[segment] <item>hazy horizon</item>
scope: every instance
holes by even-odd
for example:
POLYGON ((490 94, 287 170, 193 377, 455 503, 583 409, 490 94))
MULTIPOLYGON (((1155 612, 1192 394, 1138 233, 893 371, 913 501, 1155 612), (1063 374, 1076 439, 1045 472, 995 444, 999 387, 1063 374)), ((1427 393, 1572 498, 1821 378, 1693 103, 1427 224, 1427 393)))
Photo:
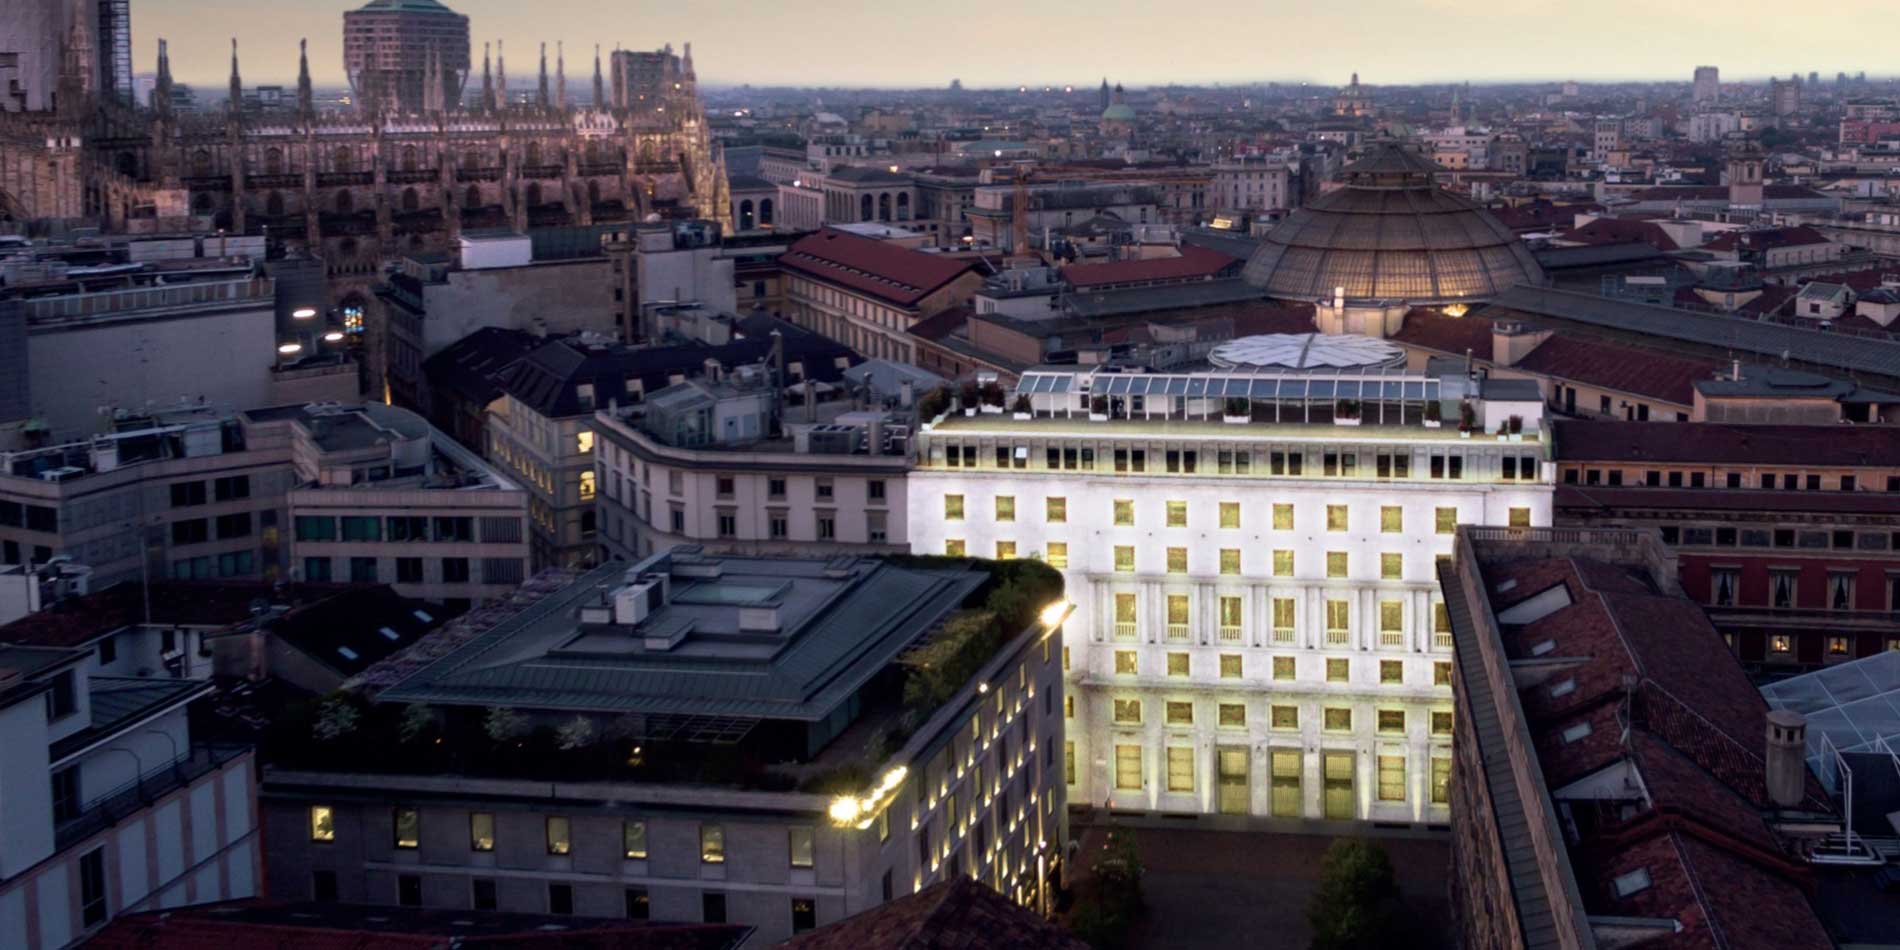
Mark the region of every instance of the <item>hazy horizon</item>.
MULTIPOLYGON (((544 39, 553 75, 557 39, 567 43, 569 89, 584 90, 591 82, 593 46, 647 49, 692 41, 701 84, 888 89, 937 89, 958 78, 966 88, 1097 86, 1103 76, 1132 88, 1171 85, 1344 84, 1355 70, 1367 84, 1687 81, 1695 65, 1716 65, 1730 82, 1817 71, 1824 77, 1883 69, 1873 43, 1860 61, 1823 61, 1854 52, 1834 48, 1844 27, 1858 34, 1900 22, 1890 0, 1839 0, 1825 18, 1795 16, 1764 0, 1738 0, 1712 19, 1699 8, 1661 7, 1647 0, 1603 0, 1585 9, 1550 0, 1521 0, 1497 14, 1482 12, 1483 0, 1359 0, 1348 8, 1303 11, 1295 18, 1276 12, 1289 4, 1242 0, 1205 0, 1184 17, 1140 0, 1053 3, 984 19, 917 0, 834 0, 797 8, 735 0, 618 4, 603 0, 543 0, 528 10, 506 0, 444 0, 469 18, 477 82, 483 41, 507 40, 511 89, 532 88, 544 39), (950 36, 929 22, 937 14, 960 29, 950 36)), ((175 80, 204 87, 228 80, 230 36, 239 39, 241 75, 246 86, 295 81, 298 38, 308 37, 313 78, 319 85, 345 85, 341 59, 341 14, 362 0, 133 0, 134 69, 152 71, 159 37, 168 40, 175 80)))

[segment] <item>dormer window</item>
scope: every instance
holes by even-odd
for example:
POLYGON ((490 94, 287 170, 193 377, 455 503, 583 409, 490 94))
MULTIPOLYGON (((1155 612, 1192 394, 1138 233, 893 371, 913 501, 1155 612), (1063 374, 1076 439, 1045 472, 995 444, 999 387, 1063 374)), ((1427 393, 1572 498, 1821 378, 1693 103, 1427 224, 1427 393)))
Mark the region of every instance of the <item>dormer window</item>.
POLYGON ((575 390, 576 398, 582 410, 593 410, 595 403, 595 391, 592 383, 582 383, 576 385, 575 390))
POLYGON ((1574 678, 1566 678, 1566 679, 1552 686, 1549 692, 1550 697, 1554 699, 1563 697, 1574 692, 1576 688, 1576 682, 1574 678))
POLYGON ((1574 743, 1588 737, 1593 731, 1591 724, 1587 721, 1581 721, 1564 729, 1561 734, 1563 741, 1567 744, 1574 743))
POLYGON ((1617 898, 1625 898, 1647 889, 1651 886, 1651 880, 1647 868, 1639 868, 1617 876, 1612 881, 1613 890, 1617 898))

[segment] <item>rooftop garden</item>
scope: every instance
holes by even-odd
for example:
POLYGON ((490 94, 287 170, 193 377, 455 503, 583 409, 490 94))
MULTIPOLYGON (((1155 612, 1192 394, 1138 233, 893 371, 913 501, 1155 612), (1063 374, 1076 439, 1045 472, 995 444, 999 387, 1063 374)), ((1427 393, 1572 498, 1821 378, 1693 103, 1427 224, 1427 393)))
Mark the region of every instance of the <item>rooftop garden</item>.
POLYGON ((790 753, 805 748, 803 724, 769 720, 732 724, 693 736, 661 735, 654 721, 638 716, 611 717, 555 713, 501 706, 455 707, 377 702, 358 690, 292 699, 274 712, 259 745, 262 762, 287 769, 571 781, 704 784, 764 791, 797 791, 828 794, 858 788, 1008 643, 1039 620, 1039 611, 1062 595, 1061 574, 1036 560, 999 561, 896 555, 885 560, 903 567, 984 570, 989 576, 961 606, 861 689, 858 721, 811 756, 790 753))

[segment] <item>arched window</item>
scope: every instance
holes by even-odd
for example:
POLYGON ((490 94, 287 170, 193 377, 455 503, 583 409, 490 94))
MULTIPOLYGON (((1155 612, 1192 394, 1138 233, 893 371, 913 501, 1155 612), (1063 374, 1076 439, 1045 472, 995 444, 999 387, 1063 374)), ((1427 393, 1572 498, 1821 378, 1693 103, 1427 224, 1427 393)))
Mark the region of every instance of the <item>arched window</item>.
POLYGON ((334 209, 339 214, 350 214, 353 210, 353 194, 347 189, 341 189, 335 194, 334 209))
POLYGON ((866 194, 861 197, 861 221, 870 221, 874 219, 875 206, 873 195, 866 194))
POLYGON ((759 226, 768 226, 774 224, 774 200, 770 198, 761 199, 759 205, 758 220, 759 226))
POLYGON ((598 143, 591 139, 585 142, 583 149, 584 162, 591 164, 598 162, 598 143))
POLYGON ((116 160, 118 173, 123 176, 136 178, 138 165, 137 158, 131 151, 119 152, 116 160))
POLYGON ((526 148, 526 164, 529 166, 539 166, 541 163, 542 154, 539 142, 530 141, 526 148))
POLYGON ((266 148, 264 159, 265 170, 266 174, 274 175, 283 174, 283 151, 277 147, 266 148))
POLYGON ((881 193, 878 198, 878 220, 889 222, 892 218, 892 210, 891 195, 888 193, 881 193))
POLYGON ((482 167, 482 159, 479 153, 472 149, 465 152, 462 163, 462 167, 466 169, 476 169, 482 167))
POLYGON ((280 192, 274 190, 268 193, 266 200, 266 215, 273 217, 279 217, 285 214, 285 206, 283 197, 280 192))
POLYGON ((539 206, 542 202, 542 191, 539 182, 530 182, 526 188, 525 199, 527 206, 531 208, 539 206))
POLYGON ((896 197, 896 220, 901 221, 906 221, 910 220, 910 198, 908 193, 899 193, 896 197))
POLYGON ((405 145, 401 152, 401 166, 403 171, 410 172, 417 170, 418 162, 418 151, 413 145, 405 145))
POLYGON ((740 230, 750 230, 753 226, 754 203, 748 199, 740 202, 738 226, 740 230))
POLYGON ((472 209, 483 207, 482 195, 479 187, 475 185, 470 185, 466 191, 464 203, 464 207, 472 209))
POLYGON ((419 196, 415 188, 407 188, 402 192, 401 199, 401 207, 404 212, 413 212, 419 210, 419 196))
POLYGON ((353 157, 349 147, 337 147, 333 155, 333 169, 337 172, 346 173, 352 171, 353 157))

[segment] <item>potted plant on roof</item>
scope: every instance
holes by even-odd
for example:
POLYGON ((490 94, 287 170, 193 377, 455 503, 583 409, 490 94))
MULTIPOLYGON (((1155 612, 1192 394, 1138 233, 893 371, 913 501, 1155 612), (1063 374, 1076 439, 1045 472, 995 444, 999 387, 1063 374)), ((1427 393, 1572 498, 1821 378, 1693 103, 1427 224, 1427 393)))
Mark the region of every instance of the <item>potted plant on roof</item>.
POLYGON ((1033 411, 1031 401, 1026 393, 1019 393, 1011 406, 1014 420, 1027 420, 1031 418, 1033 411))
POLYGON ((978 409, 978 386, 972 381, 965 381, 959 388, 959 403, 965 417, 976 416, 978 409))
POLYGON ((1475 410, 1471 403, 1460 401, 1460 418, 1459 429, 1461 438, 1470 438, 1472 433, 1477 427, 1475 410))
POLYGON ((1245 424, 1252 421, 1251 404, 1246 397, 1226 397, 1223 406, 1223 422, 1230 424, 1245 424))
POLYGON ((1424 427, 1432 429, 1442 428, 1442 412, 1440 402, 1434 399, 1429 401, 1425 404, 1424 417, 1424 427))
POLYGON ((1095 395, 1090 397, 1089 404, 1089 420, 1094 421, 1107 421, 1109 417, 1109 401, 1107 395, 1095 395))
POLYGON ((999 384, 993 381, 983 382, 979 387, 978 400, 981 411, 987 414, 999 414, 1004 411, 1005 401, 1005 393, 999 384))
POLYGON ((1507 418, 1506 424, 1507 436, 1509 442, 1523 442, 1523 417, 1519 415, 1512 415, 1507 418))
POLYGON ((1337 425, 1356 426, 1361 424, 1361 409, 1359 401, 1352 399, 1338 399, 1335 404, 1334 423, 1337 425))

